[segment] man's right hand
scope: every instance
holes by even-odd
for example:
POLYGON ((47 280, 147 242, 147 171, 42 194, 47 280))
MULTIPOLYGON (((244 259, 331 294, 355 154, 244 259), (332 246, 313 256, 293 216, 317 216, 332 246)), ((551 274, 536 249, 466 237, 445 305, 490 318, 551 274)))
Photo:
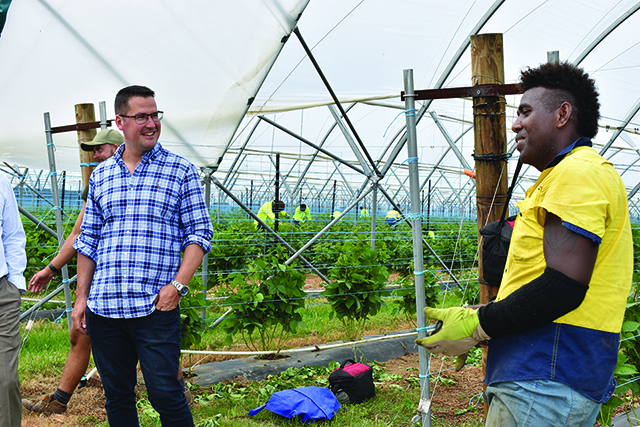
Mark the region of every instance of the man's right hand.
POLYGON ((80 301, 76 300, 72 314, 72 324, 74 329, 84 335, 88 335, 86 328, 86 321, 85 317, 86 301, 80 301))
POLYGON ((48 267, 46 267, 40 271, 33 276, 29 282, 28 290, 34 293, 41 292, 44 288, 50 281, 53 278, 54 274, 48 267))

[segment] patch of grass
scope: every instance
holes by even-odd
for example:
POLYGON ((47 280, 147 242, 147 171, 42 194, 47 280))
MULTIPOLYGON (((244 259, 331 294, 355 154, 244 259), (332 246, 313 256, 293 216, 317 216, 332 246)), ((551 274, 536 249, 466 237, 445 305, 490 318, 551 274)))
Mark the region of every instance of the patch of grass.
POLYGON ((46 320, 35 321, 30 331, 26 329, 27 323, 21 323, 21 335, 23 342, 20 354, 19 371, 20 378, 26 378, 37 374, 45 376, 60 376, 64 367, 70 347, 69 338, 69 332, 66 319, 63 319, 59 324, 46 320))

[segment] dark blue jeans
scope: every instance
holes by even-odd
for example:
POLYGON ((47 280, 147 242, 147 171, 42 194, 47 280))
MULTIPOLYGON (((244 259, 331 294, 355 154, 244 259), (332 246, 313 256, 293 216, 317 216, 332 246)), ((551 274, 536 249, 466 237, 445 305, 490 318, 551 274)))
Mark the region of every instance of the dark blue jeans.
POLYGON ((162 426, 193 426, 193 418, 181 384, 178 379, 181 328, 179 306, 170 311, 154 311, 151 315, 139 318, 119 319, 108 318, 97 315, 86 309, 86 322, 95 362, 105 391, 107 416, 111 426, 120 427, 139 426, 136 405, 135 386, 137 382, 136 366, 139 360, 144 378, 150 403, 160 415, 162 426))

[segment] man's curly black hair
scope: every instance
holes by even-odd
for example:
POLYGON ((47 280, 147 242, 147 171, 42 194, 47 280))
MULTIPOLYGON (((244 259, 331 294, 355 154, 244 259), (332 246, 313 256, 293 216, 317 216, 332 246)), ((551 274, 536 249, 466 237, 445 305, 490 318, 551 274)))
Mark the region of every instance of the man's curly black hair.
POLYGON ((542 87, 554 90, 554 94, 547 99, 545 103, 550 112, 556 109, 565 101, 573 106, 573 116, 577 121, 576 130, 580 136, 594 138, 598 131, 599 109, 600 105, 598 99, 599 95, 594 82, 584 70, 566 62, 547 63, 533 69, 529 68, 521 72, 521 87, 523 92, 536 87, 542 87))

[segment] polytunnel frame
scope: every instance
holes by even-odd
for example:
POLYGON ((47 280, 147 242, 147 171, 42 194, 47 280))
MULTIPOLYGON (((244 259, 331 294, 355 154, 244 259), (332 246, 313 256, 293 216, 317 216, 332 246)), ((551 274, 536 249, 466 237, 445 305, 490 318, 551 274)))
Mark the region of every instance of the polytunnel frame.
MULTIPOLYGON (((339 100, 297 27, 293 31, 297 36, 301 44, 333 99, 335 104, 327 105, 334 118, 334 121, 322 140, 319 146, 292 131, 263 116, 258 116, 259 121, 263 121, 297 139, 301 142, 310 146, 316 150, 291 194, 294 196, 309 168, 319 152, 323 153, 335 161, 356 171, 366 177, 365 181, 356 193, 355 201, 336 217, 322 230, 289 259, 284 263, 288 265, 300 256, 303 251, 316 242, 318 238, 338 222, 371 192, 376 193, 379 189, 390 203, 402 214, 401 210, 395 201, 395 197, 391 197, 378 182, 384 178, 407 141, 406 124, 396 135, 389 146, 404 132, 396 144, 382 170, 378 170, 378 165, 383 161, 381 157, 375 163, 348 117, 347 111, 353 107, 355 103, 345 110, 339 100), (358 160, 362 169, 346 161, 322 147, 322 146, 336 126, 338 126, 358 160), (371 184, 370 190, 365 188, 371 184), (344 122, 348 124, 348 130, 344 122)), ((282 241, 278 234, 256 215, 240 200, 231 194, 231 188, 227 189, 223 183, 229 183, 234 179, 229 177, 237 173, 237 168, 231 167, 222 183, 216 179, 212 180, 216 186, 226 194, 271 234, 282 241)), ((423 237, 423 242, 459 287, 461 286, 458 280, 425 239, 423 237)), ((448 66, 447 77, 470 42, 468 41, 458 51, 458 55, 448 66)), ((496 10, 486 14, 482 24, 477 25, 473 33, 477 33, 483 25, 496 10)), ((375 247, 375 224, 376 216, 372 216, 372 247, 375 247)), ((244 148, 257 128, 258 123, 256 123, 243 143, 244 148)), ((420 119, 432 101, 423 104, 417 121, 420 119)), ((232 163, 234 167, 242 155, 241 149, 232 163)), ((441 88, 447 76, 442 76, 438 83, 441 88)), ((319 275, 325 282, 329 282, 323 275, 319 275)), ((451 142, 451 148, 456 149, 455 144, 451 142)), ((406 223, 412 224, 405 218, 406 223)), ((302 260, 309 266, 308 261, 302 260)), ((341 172, 337 166, 336 171, 341 172)))
MULTIPOLYGON (((388 200, 402 214, 394 200, 379 183, 389 170, 403 147, 408 143, 409 158, 415 158, 415 161, 409 161, 411 187, 412 223, 404 216, 404 220, 411 226, 414 242, 414 268, 421 270, 423 261, 422 256, 422 247, 424 243, 449 274, 452 279, 460 286, 459 282, 437 255, 422 235, 421 220, 421 210, 414 214, 418 201, 418 168, 415 129, 418 122, 424 115, 433 100, 428 100, 416 114, 412 96, 407 97, 405 113, 411 109, 415 112, 408 118, 404 129, 398 132, 395 138, 402 134, 381 171, 379 171, 351 123, 316 61, 297 28, 293 31, 298 37, 302 45, 328 90, 341 113, 341 117, 329 106, 331 112, 362 167, 368 172, 359 192, 359 197, 343 212, 335 218, 311 240, 284 263, 289 264, 337 222, 371 191, 374 193, 373 200, 377 200, 378 188, 388 200), (341 120, 345 120, 363 152, 359 152, 358 147, 351 139, 341 120), (362 154, 367 157, 368 163, 363 161, 362 154), (370 183, 372 188, 363 191, 370 183), (374 180, 371 172, 375 172, 376 176, 374 180)), ((422 426, 431 426, 430 414, 429 369, 428 356, 424 348, 419 348, 421 396, 419 410, 422 414, 422 426)), ((470 35, 476 35, 504 0, 495 3, 467 38, 435 86, 440 89, 470 43, 470 35)), ((426 336, 426 318, 422 310, 424 306, 424 271, 415 270, 414 275, 416 290, 418 329, 418 337, 426 336)), ((232 196, 237 203, 271 234, 278 238, 278 234, 254 214, 238 199, 218 181, 214 180, 217 186, 228 195, 232 196)), ((347 166, 355 170, 355 166, 351 165, 334 155, 298 135, 272 122, 273 125, 347 166)), ((372 219, 372 248, 375 246, 376 205, 374 203, 372 219)), ((405 72, 405 91, 409 87, 413 93, 413 76, 405 72)), ((455 150, 455 144, 450 144, 451 148, 455 150)))
MULTIPOLYGON (((573 62, 576 65, 580 65, 583 60, 611 33, 636 12, 640 9, 640 2, 638 2, 621 15, 605 29, 593 39, 593 40, 577 57, 573 62)), ((601 150, 599 154, 603 155, 607 152, 617 138, 622 135, 626 126, 637 113, 640 109, 640 99, 636 104, 628 113, 620 126, 616 128, 614 133, 610 139, 601 150)), ((441 88, 445 81, 467 47, 468 43, 464 42, 461 46, 449 65, 442 74, 435 86, 436 89, 441 88)), ((439 120, 436 112, 429 111, 429 113, 440 130, 451 149, 453 149, 462 165, 466 163, 459 152, 439 120)), ((434 174, 435 170, 439 170, 440 177, 437 179, 443 179, 452 191, 448 198, 457 197, 460 202, 462 202, 454 187, 449 181, 442 170, 438 169, 447 153, 447 150, 436 163, 434 169, 430 172, 430 176, 434 174)), ((504 2, 504 0, 498 0, 493 5, 486 13, 470 34, 476 34, 479 30, 490 18, 504 2)), ((239 151, 233 166, 237 164, 238 159, 243 156, 242 152, 251 136, 249 136, 239 151)), ((315 153, 309 163, 303 174, 299 177, 299 183, 303 178, 318 153, 315 153)), ((508 152, 513 155, 516 146, 512 137, 508 145, 510 145, 508 152)), ((628 193, 628 198, 630 199, 640 190, 640 186, 637 186, 628 193)), ((418 116, 419 120, 430 105, 430 102, 423 106, 418 116)), ((518 182, 518 186, 524 190, 522 182, 526 174, 526 168, 518 182)), ((391 167, 397 156, 397 154, 390 156, 387 165, 391 167)), ((387 147, 375 164, 378 165, 388 149, 387 147)), ((331 132, 335 126, 335 123, 322 140, 324 141, 331 132)), ((638 205, 630 200, 630 204, 638 211, 638 205)), ((397 190, 395 196, 400 192, 403 186, 401 181, 400 189, 397 190)), ((475 184, 472 181, 470 192, 471 193, 475 184)), ((388 147, 395 142, 396 135, 388 147)), ((229 173, 236 174, 231 167, 229 173)), ((301 187, 297 185, 293 193, 301 187)), ((362 103, 371 103, 376 104, 375 102, 368 101, 362 103)), ((620 175, 624 174, 627 170, 623 170, 620 175)), ((402 133, 403 129, 398 132, 398 135, 402 133)), ((457 141, 463 136, 462 135, 455 140, 457 141)), ((424 188, 426 181, 420 188, 424 188)), ((364 182, 363 187, 369 184, 364 182)), ((226 176, 224 182, 228 181, 226 176)), ((347 183, 346 179, 342 182, 347 183)), ((386 172, 383 168, 383 174, 386 172)), ((349 108, 356 104, 354 103, 349 108)))
MULTIPOLYGON (((354 203, 357 205, 357 200, 362 200, 367 194, 372 193, 375 201, 378 189, 380 190, 387 199, 397 208, 397 206, 394 201, 398 194, 400 189, 391 197, 380 184, 380 178, 386 176, 407 140, 406 133, 396 142, 401 133, 407 130, 402 128, 390 143, 388 147, 379 158, 377 162, 378 166, 382 162, 382 158, 395 141, 395 145, 384 166, 377 175, 377 180, 368 175, 360 190, 355 194, 359 194, 354 203), (372 188, 363 191, 369 184, 372 188)), ((615 23, 611 25, 596 38, 585 51, 582 52, 573 64, 578 65, 597 45, 601 41, 618 26, 639 9, 640 9, 640 2, 639 2, 618 18, 615 23)), ((234 173, 237 180, 237 170, 232 166, 221 184, 216 178, 211 176, 211 170, 207 171, 203 168, 206 176, 205 183, 212 182, 219 188, 231 197, 235 197, 231 192, 234 183, 234 173)), ((434 175, 436 170, 450 150, 455 150, 456 142, 474 126, 468 127, 456 140, 452 140, 443 129, 437 118, 437 113, 429 112, 435 122, 441 130, 447 142, 450 146, 440 158, 433 169, 429 172, 429 177, 425 179, 420 188, 424 188, 429 179, 434 175)), ((638 100, 625 117, 623 125, 618 127, 610 139, 601 150, 599 154, 603 155, 609 150, 616 139, 623 134, 625 127, 640 110, 640 100, 638 100)), ((434 87, 438 88, 442 87, 448 76, 458 62, 469 43, 467 38, 458 51, 447 68, 443 73, 434 87)), ((484 16, 474 29, 471 34, 477 34, 482 27, 502 4, 505 0, 498 0, 484 16)), ((239 151, 234 161, 233 166, 242 163, 246 157, 243 153, 244 149, 251 138, 251 135, 258 125, 261 120, 257 120, 255 126, 239 151)), ((292 194, 301 188, 304 177, 308 171, 313 161, 321 151, 317 150, 313 155, 306 168, 305 173, 300 176, 292 194)), ((423 105, 416 114, 416 124, 423 117, 432 102, 430 101, 423 105)), ((320 148, 329 135, 340 122, 336 112, 332 110, 335 120, 336 120, 332 127, 326 134, 322 142, 319 147, 320 148)), ((635 195, 640 189, 640 182, 628 194, 629 199, 635 195)), ((444 179, 453 190, 453 188, 442 170, 439 170, 440 177, 437 179, 444 179)), ((342 116, 346 119, 346 113, 357 104, 353 103, 349 107, 342 116)), ((235 201, 251 214, 250 209, 248 209, 238 200, 233 200, 235 201)), ((376 163, 370 159, 373 170, 377 170, 376 163)), ((630 200, 630 204, 638 211, 638 205, 630 200)), ((512 153, 516 150, 513 143, 508 151, 512 153)), ((522 180, 524 176, 524 170, 518 183, 522 188, 522 180)), ((372 235, 375 230, 375 223, 372 223, 372 235)), ((329 224, 328 228, 337 222, 336 219, 329 224)), ((52 191, 57 191, 57 186, 52 186, 52 191)), ((456 193, 454 190, 449 197, 453 197, 456 193)), ((359 152, 352 146, 354 154, 359 152)), ((269 232, 278 235, 272 230, 268 228, 269 232)), ((361 162, 361 165, 365 165, 370 166, 365 162, 361 162)), ((468 194, 470 195, 473 190, 472 187, 468 194)), ((292 260, 296 257, 296 253, 291 259, 292 260)), ((367 156, 366 149, 362 146, 367 156)), ((431 248, 427 242, 427 248, 431 248)), ((341 215, 347 214, 348 210, 341 215)), ((231 147, 229 143, 227 150, 231 147)), ((52 179, 56 177, 52 174, 52 179)), ((354 205, 348 209, 353 209, 354 205)), ((58 209, 55 214, 59 214, 58 209)), ((20 212, 24 213, 22 208, 20 212)))
MULTIPOLYGON (((300 250, 291 257, 286 263, 288 264, 299 255, 316 240, 322 234, 341 219, 344 215, 356 206, 358 202, 369 192, 373 192, 374 198, 373 210, 376 210, 377 191, 380 190, 394 207, 401 212, 394 200, 398 195, 407 179, 412 179, 411 166, 411 161, 409 165, 410 171, 409 175, 404 182, 399 180, 400 186, 394 195, 394 197, 390 197, 380 184, 380 180, 386 176, 401 150, 407 142, 409 131, 409 117, 407 120, 407 125, 400 130, 385 149, 377 162, 379 165, 388 150, 402 133, 402 135, 396 143, 383 168, 378 172, 375 161, 373 162, 359 136, 349 120, 346 112, 341 105, 324 76, 311 52, 306 45, 297 27, 294 30, 307 54, 330 93, 336 105, 342 114, 342 116, 339 115, 334 105, 327 105, 335 121, 322 140, 322 145, 337 124, 359 162, 366 172, 360 171, 366 178, 360 189, 357 193, 359 196, 340 216, 332 221, 318 234, 300 250), (357 146, 351 138, 351 136, 345 127, 343 120, 347 122, 351 131, 356 138, 363 152, 359 151, 357 146), (368 162, 364 161, 362 154, 366 155, 368 162), (366 191, 362 191, 368 186, 372 187, 366 191), (375 171, 376 179, 372 178, 375 171), (372 172, 370 166, 374 166, 372 172)), ((429 113, 447 142, 450 146, 440 158, 431 172, 428 177, 419 188, 422 189, 438 168, 442 161, 451 149, 452 150, 464 168, 471 169, 456 146, 456 142, 474 126, 469 127, 454 141, 444 127, 438 117, 437 113, 433 111, 429 111, 429 113)), ((298 183, 290 196, 295 198, 295 192, 300 188, 300 184, 319 152, 326 154, 342 164, 355 169, 353 165, 346 163, 329 152, 314 144, 293 132, 262 116, 258 118, 298 139, 302 142, 312 147, 316 150, 311 159, 308 163, 303 174, 299 178, 298 183)), ((640 2, 638 2, 599 35, 578 57, 573 63, 577 66, 588 56, 602 40, 623 22, 637 11, 640 7, 640 2)), ((627 125, 640 110, 640 100, 638 100, 635 105, 626 115, 622 125, 618 127, 610 139, 600 151, 600 155, 604 155, 609 149, 613 143, 622 133, 627 125)), ((456 64, 457 64, 463 53, 469 45, 469 36, 462 45, 441 76, 435 86, 436 89, 441 88, 456 64)), ((472 34, 478 34, 480 30, 505 0, 497 0, 479 23, 473 29, 472 34)), ((419 111, 415 113, 412 125, 414 128, 427 111, 431 104, 432 99, 423 104, 419 111)), ((376 216, 373 214, 371 236, 372 247, 375 247, 375 224, 376 216)), ((243 147, 239 152, 234 163, 234 167, 251 137, 251 135, 245 141, 243 147)), ((640 188, 640 183, 628 193, 628 198, 633 197, 640 188)), ((508 151, 509 154, 514 154, 516 146, 511 137, 511 146, 508 151)), ((440 177, 446 181, 453 190, 453 187, 444 174, 440 169, 440 177)), ((417 192, 409 191, 412 198, 412 215, 414 215, 414 195, 417 192)), ((421 287, 418 284, 418 280, 422 277, 418 273, 416 276, 416 294, 421 287)), ((419 222, 410 224, 415 235, 417 225, 421 229, 419 222)), ((421 391, 422 398, 429 400, 427 385, 425 393, 421 391)), ((424 237, 420 236, 424 244, 437 256, 429 244, 425 241, 424 237)), ((430 425, 429 417, 423 417, 423 425, 430 425)), ((522 188, 523 173, 518 181, 518 185, 522 188)), ((423 359, 421 354, 421 379, 423 380, 422 374, 423 369, 422 362, 423 359)), ((456 191, 452 191, 451 197, 456 196, 460 200, 456 191)), ((416 251, 416 247, 414 245, 414 262, 417 256, 416 251)), ((259 119, 251 132, 252 134, 258 125, 259 119)), ((413 90, 413 79, 411 74, 411 90, 413 90)), ((405 88, 407 88, 407 77, 405 74, 405 88)), ((550 53, 550 57, 556 56, 558 53, 550 53)), ((424 390, 424 386, 421 380, 421 390, 424 390)), ((228 175, 233 172, 233 168, 230 168, 228 175)), ((470 197, 474 184, 468 194, 470 197)), ((242 207, 251 214, 251 212, 244 206, 242 207)), ((348 108, 354 107, 355 103, 348 108)), ((339 172, 337 165, 335 169, 339 172)), ((409 107, 406 107, 405 114, 409 107)), ((417 180, 417 173, 414 175, 417 180)), ((420 312, 418 312, 418 317, 420 317, 420 312)), ((419 249, 421 253, 422 246, 419 249)), ((225 180, 227 183, 228 176, 225 180)), ((443 262, 442 265, 446 267, 443 262)))

